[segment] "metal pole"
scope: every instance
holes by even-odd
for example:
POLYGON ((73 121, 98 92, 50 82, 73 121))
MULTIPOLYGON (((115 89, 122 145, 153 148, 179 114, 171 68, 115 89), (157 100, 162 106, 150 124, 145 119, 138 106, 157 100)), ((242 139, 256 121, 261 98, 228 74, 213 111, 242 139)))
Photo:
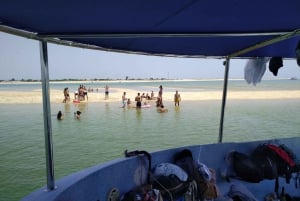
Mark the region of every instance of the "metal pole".
POLYGON ((41 68, 42 86, 43 104, 44 124, 45 146, 46 161, 47 181, 47 190, 52 190, 55 188, 54 173, 53 151, 52 138, 51 116, 50 100, 49 89, 49 80, 48 63, 47 42, 45 41, 40 41, 40 52, 41 68))
POLYGON ((218 142, 221 143, 222 143, 223 135, 223 128, 224 118, 225 108, 227 96, 227 88, 228 80, 229 68, 229 64, 230 60, 228 56, 226 59, 225 69, 224 80, 223 92, 222 103, 221 114, 220 123, 219 134, 219 138, 218 142))

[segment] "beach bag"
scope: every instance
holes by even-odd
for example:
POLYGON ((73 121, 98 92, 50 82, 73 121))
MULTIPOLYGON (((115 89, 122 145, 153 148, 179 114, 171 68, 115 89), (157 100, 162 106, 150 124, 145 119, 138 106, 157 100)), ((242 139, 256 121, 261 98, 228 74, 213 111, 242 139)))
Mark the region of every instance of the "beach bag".
POLYGON ((190 181, 195 180, 197 181, 201 179, 200 173, 199 173, 197 165, 192 156, 192 154, 190 150, 186 149, 179 152, 174 155, 174 163, 183 169, 187 174, 190 181))
POLYGON ((198 188, 197 184, 195 180, 194 180, 190 182, 189 181, 189 186, 187 190, 184 195, 184 201, 196 201, 200 200, 198 198, 198 188))
POLYGON ((181 167, 188 175, 188 179, 190 182, 195 181, 195 182, 197 186, 197 193, 196 198, 200 198, 201 196, 201 189, 199 189, 199 185, 203 182, 196 163, 193 158, 192 155, 191 151, 187 149, 185 149, 179 152, 174 155, 174 163, 181 167))
POLYGON ((187 149, 185 149, 175 154, 174 159, 175 164, 176 164, 186 171, 189 177, 189 181, 195 181, 195 182, 197 186, 197 198, 202 200, 205 199, 212 199, 216 198, 219 194, 219 191, 217 187, 216 182, 215 175, 213 178, 211 174, 215 174, 213 170, 208 168, 205 164, 198 162, 194 161, 191 151, 187 149))
POLYGON ((169 163, 161 163, 159 164, 158 164, 153 168, 152 175, 156 177, 162 176, 166 176, 175 175, 180 181, 184 182, 188 181, 188 174, 179 166, 175 164, 169 163))
POLYGON ((181 197, 184 197, 189 188, 190 184, 188 181, 184 182, 179 179, 176 175, 171 174, 171 175, 166 176, 162 175, 153 177, 152 180, 152 187, 159 190, 164 200, 175 200, 181 197))
POLYGON ((240 152, 234 151, 229 154, 230 161, 233 168, 234 172, 235 175, 230 175, 228 176, 232 177, 245 181, 253 183, 258 183, 263 180, 263 175, 260 168, 257 165, 249 155, 240 152))
POLYGON ((182 197, 183 198, 188 190, 190 186, 190 182, 188 178, 188 174, 179 166, 175 164, 171 163, 160 163, 155 166, 152 171, 152 179, 151 177, 153 189, 154 188, 159 189, 164 200, 174 200, 182 197))
POLYGON ((122 201, 163 201, 163 199, 159 189, 153 188, 152 184, 151 183, 151 170, 152 158, 150 153, 146 151, 142 150, 128 151, 126 150, 124 151, 125 157, 142 156, 146 156, 148 160, 148 168, 147 179, 147 183, 136 187, 133 189, 125 193, 123 197, 122 201))
POLYGON ((197 169, 202 179, 206 181, 207 182, 211 181, 214 178, 212 178, 213 176, 212 169, 209 168, 204 164, 197 161, 196 164, 197 165, 197 169))
POLYGON ((252 154, 252 157, 254 161, 257 165, 260 170, 261 170, 263 179, 271 179, 269 180, 276 179, 278 176, 278 172, 277 165, 276 156, 267 146, 263 145, 259 145, 254 151, 252 154))
POLYGON ((201 190, 201 197, 206 200, 211 200, 215 199, 220 196, 220 192, 217 185, 216 184, 216 177, 215 170, 211 168, 209 168, 210 174, 211 176, 209 181, 208 179, 208 181, 204 179, 204 180, 205 181, 200 183, 198 188, 201 190))

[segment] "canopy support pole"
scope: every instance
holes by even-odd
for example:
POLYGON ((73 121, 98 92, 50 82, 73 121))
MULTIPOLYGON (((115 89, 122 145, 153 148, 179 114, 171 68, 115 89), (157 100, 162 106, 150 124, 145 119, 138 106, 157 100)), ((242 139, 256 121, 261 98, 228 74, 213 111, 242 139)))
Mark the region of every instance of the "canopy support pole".
POLYGON ((51 117, 50 99, 49 90, 49 80, 48 63, 48 59, 47 42, 45 41, 40 41, 40 56, 41 68, 42 88, 43 104, 44 124, 45 146, 46 161, 47 183, 47 190, 52 190, 55 188, 54 173, 53 152, 52 136, 51 117))
POLYGON ((221 112, 220 123, 219 132, 219 136, 218 143, 222 143, 223 137, 223 126, 224 120, 225 108, 227 96, 227 89, 228 81, 229 67, 230 57, 226 57, 225 66, 224 80, 223 91, 222 103, 221 112))

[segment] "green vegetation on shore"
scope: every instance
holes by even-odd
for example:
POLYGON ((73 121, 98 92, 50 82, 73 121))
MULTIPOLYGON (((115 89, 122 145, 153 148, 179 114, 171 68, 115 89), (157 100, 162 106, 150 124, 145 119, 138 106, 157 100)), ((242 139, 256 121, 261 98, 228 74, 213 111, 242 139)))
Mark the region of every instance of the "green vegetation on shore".
MULTIPOLYGON (((125 80, 169 80, 165 78, 130 78, 126 77, 125 79, 101 79, 97 78, 91 79, 53 79, 49 81, 59 82, 63 82, 78 81, 108 81, 125 80)), ((22 79, 18 80, 14 78, 13 78, 9 80, 0 80, 0 82, 16 82, 14 81, 23 82, 41 82, 41 80, 29 79, 22 79)))

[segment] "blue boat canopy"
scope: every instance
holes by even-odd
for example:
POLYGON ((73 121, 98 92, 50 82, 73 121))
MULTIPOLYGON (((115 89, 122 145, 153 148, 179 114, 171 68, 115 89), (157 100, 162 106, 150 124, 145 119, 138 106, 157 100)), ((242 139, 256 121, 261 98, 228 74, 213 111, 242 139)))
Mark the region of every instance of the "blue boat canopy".
POLYGON ((132 53, 190 57, 266 57, 281 56, 285 58, 296 58, 295 49, 300 38, 300 0, 274 0, 270 1, 252 0, 168 0, 75 0, 71 1, 51 0, 28 0, 24 1, 16 0, 1 0, 0 5, 0 31, 12 33, 40 40, 64 44, 104 50, 132 53))

